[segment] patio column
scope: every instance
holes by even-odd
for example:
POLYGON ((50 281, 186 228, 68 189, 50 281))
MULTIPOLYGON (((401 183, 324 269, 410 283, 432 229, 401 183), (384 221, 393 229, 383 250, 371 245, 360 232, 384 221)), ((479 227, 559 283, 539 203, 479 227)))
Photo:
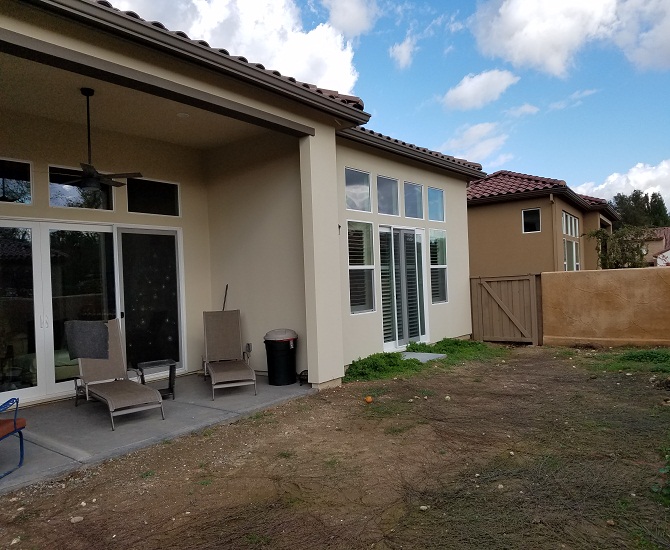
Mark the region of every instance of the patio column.
POLYGON ((332 128, 323 127, 317 129, 315 136, 304 137, 300 141, 300 158, 306 310, 306 330, 307 360, 309 372, 309 382, 321 388, 339 384, 344 371, 342 318, 338 224, 338 202, 335 134, 332 128))

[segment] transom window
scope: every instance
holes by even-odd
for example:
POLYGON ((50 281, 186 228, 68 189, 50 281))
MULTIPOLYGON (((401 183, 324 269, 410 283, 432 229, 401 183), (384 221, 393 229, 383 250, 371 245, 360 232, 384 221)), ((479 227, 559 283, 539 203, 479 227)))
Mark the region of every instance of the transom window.
POLYGON ((49 204, 53 207, 81 208, 107 210, 113 210, 112 186, 101 184, 95 187, 85 187, 83 171, 54 167, 49 167, 49 204))
POLYGON ((541 231, 541 216, 539 207, 532 209, 527 209, 522 211, 522 233, 536 233, 541 231))
POLYGON ((179 194, 178 185, 157 181, 142 179, 128 178, 127 183, 128 211, 131 212, 175 216, 179 216, 179 194))
POLYGON ((373 227, 371 223, 351 221, 348 224, 348 246, 350 303, 351 313, 360 313, 374 311, 374 282, 373 227))
POLYGON ((421 185, 408 182, 404 182, 405 217, 410 218, 423 219, 423 189, 421 185))
POLYGON ((564 235, 568 235, 572 237, 579 237, 579 219, 576 217, 564 211, 562 213, 562 229, 564 235))
POLYGON ((370 175, 365 172, 349 168, 345 168, 345 182, 346 204, 347 209, 360 211, 371 212, 370 175))
POLYGON ((31 204, 31 171, 29 163, 17 161, 0 159, 0 180, 1 184, 0 191, 0 203, 14 203, 31 204))
POLYGON ((377 176, 377 206, 379 214, 399 215, 398 196, 398 180, 382 176, 377 176))
POLYGON ((440 189, 428 187, 428 217, 430 221, 436 221, 441 222, 445 221, 444 196, 444 191, 440 189))

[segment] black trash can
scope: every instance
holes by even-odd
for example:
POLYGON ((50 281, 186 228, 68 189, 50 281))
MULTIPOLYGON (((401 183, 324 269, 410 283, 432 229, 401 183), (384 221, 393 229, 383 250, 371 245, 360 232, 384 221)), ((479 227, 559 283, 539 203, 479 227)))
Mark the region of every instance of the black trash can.
POLYGON ((274 329, 265 334, 264 339, 267 357, 268 374, 269 384, 279 386, 292 384, 296 382, 296 355, 297 333, 290 329, 274 329))

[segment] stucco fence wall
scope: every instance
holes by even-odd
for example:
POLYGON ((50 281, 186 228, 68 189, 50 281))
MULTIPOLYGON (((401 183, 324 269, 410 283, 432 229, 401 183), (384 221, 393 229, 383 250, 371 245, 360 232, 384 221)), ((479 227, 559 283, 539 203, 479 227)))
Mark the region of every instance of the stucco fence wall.
POLYGON ((542 273, 543 327, 544 345, 571 345, 580 344, 602 346, 636 345, 641 346, 670 346, 670 267, 633 269, 542 273))

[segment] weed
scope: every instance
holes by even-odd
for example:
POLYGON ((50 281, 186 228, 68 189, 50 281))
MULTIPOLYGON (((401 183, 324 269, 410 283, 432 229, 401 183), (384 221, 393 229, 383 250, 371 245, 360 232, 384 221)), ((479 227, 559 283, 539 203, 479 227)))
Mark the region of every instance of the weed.
POLYGON ((203 430, 202 435, 204 437, 209 437, 213 435, 214 434, 214 430, 210 428, 203 430))
POLYGON ((142 472, 140 475, 141 478, 146 479, 153 477, 155 475, 155 471, 151 470, 149 470, 142 472))
POLYGON ((380 387, 382 388, 369 388, 363 391, 362 395, 366 396, 370 396, 374 398, 379 397, 383 395, 387 394, 391 391, 387 388, 380 387))
POLYGON ((328 459, 324 462, 327 467, 334 468, 339 465, 340 461, 337 457, 333 457, 328 459))
POLYGON ((283 451, 278 452, 277 456, 280 458, 288 459, 294 457, 295 455, 296 454, 292 451, 287 450, 283 451))
POLYGON ((352 362, 346 371, 343 380, 347 382, 358 380, 371 380, 388 378, 399 375, 412 374, 418 372, 425 367, 418 359, 403 359, 402 354, 398 352, 392 353, 377 353, 364 358, 360 358, 352 362))
POLYGON ((612 371, 653 372, 670 373, 670 349, 665 348, 647 349, 634 349, 618 348, 620 349, 597 351, 586 355, 582 353, 579 357, 580 362, 588 367, 600 370, 612 371))
POLYGON ((380 418, 395 417, 405 413, 410 408, 409 403, 397 401, 390 401, 382 403, 374 402, 365 408, 365 415, 371 418, 380 418))
POLYGON ((398 435, 403 433, 409 430, 413 426, 409 425, 406 425, 402 426, 392 426, 385 428, 384 433, 387 435, 398 435))
POLYGON ((659 499, 665 506, 670 507, 670 445, 663 448, 660 452, 664 455, 665 465, 659 469, 659 473, 661 476, 661 480, 652 486, 652 491, 657 495, 659 499))
POLYGON ((418 391, 421 396, 431 397, 436 395, 436 392, 432 390, 423 389, 418 391))
POLYGON ((204 480, 200 480, 198 483, 203 486, 208 486, 212 484, 214 482, 210 479, 202 479, 204 480))
POLYGON ((245 540, 249 545, 260 546, 264 546, 270 544, 271 538, 265 535, 259 535, 254 533, 250 533, 245 536, 245 540))

